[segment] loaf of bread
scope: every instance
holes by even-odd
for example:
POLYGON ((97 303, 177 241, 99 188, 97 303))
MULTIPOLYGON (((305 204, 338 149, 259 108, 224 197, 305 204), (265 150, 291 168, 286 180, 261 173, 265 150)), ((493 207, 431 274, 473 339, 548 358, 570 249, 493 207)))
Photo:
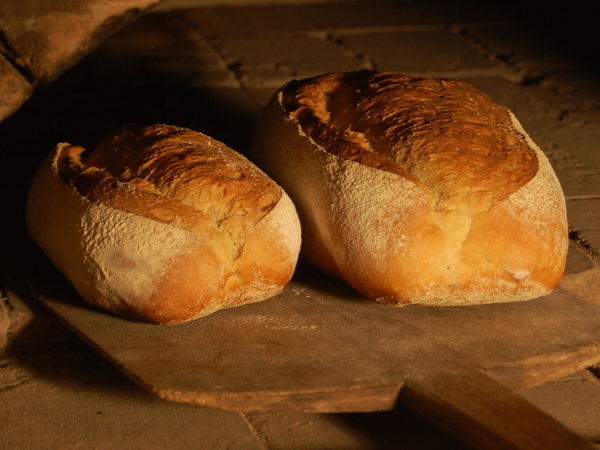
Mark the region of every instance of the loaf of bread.
POLYGON ((300 226, 294 206, 284 191, 245 158, 219 142, 197 132, 172 126, 160 125, 146 127, 130 125, 107 137, 92 152, 65 143, 59 144, 42 165, 32 183, 27 203, 27 223, 30 233, 54 264, 72 283, 86 301, 125 317, 160 324, 177 324, 210 314, 220 309, 263 300, 278 294, 292 277, 300 249, 300 226))
POLYGON ((297 207, 302 225, 302 256, 329 274, 347 282, 363 294, 386 304, 464 305, 525 300, 549 293, 563 275, 568 243, 565 201, 558 181, 546 157, 530 139, 513 114, 465 82, 412 77, 401 74, 363 71, 347 73, 334 73, 289 83, 276 93, 264 111, 255 132, 249 157, 287 191, 297 207))

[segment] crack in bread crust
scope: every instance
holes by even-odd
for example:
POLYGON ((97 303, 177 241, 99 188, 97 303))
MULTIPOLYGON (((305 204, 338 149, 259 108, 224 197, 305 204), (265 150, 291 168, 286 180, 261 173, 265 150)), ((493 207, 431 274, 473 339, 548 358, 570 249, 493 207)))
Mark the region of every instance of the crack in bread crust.
POLYGON ((335 73, 289 83, 279 90, 266 107, 256 128, 250 155, 288 194, 296 204, 303 226, 302 257, 331 275, 347 282, 364 295, 388 304, 464 305, 525 300, 546 294, 558 283, 564 270, 568 241, 565 203, 560 184, 543 152, 533 143, 514 116, 476 89, 462 82, 409 77, 404 74, 365 72, 335 73))
POLYGON ((459 210, 471 216, 489 210, 494 203, 500 201, 532 179, 538 168, 537 159, 522 135, 515 130, 507 110, 473 87, 461 81, 418 78, 396 73, 379 73, 367 71, 326 75, 288 84, 283 92, 283 103, 286 110, 299 121, 304 132, 327 151, 339 157, 356 161, 374 168, 399 174, 428 189, 434 196, 435 210, 459 210))
POLYGON ((62 180, 75 187, 81 195, 89 200, 165 223, 173 223, 179 227, 206 237, 227 233, 233 245, 231 259, 236 260, 242 252, 247 232, 272 210, 281 197, 281 189, 245 158, 219 142, 200 133, 179 127, 163 125, 149 126, 129 125, 108 136, 88 155, 82 147, 70 147, 64 150, 59 161, 59 170, 62 180))
POLYGON ((172 325, 202 317, 221 309, 264 300, 278 294, 292 277, 300 248, 300 224, 293 204, 279 186, 245 158, 223 144, 197 132, 173 126, 158 125, 149 127, 127 126, 109 136, 92 152, 61 142, 48 156, 34 178, 27 201, 27 224, 31 235, 58 268, 88 302, 125 317, 160 324, 172 325))

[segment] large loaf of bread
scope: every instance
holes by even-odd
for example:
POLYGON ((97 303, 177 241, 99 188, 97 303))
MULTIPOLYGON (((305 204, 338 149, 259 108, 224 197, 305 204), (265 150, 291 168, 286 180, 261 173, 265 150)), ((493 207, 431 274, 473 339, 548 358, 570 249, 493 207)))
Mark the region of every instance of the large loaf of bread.
POLYGON ((245 158, 219 142, 197 132, 172 126, 158 125, 149 127, 129 126, 106 138, 92 152, 67 144, 59 144, 42 165, 32 183, 27 203, 27 223, 30 233, 56 266, 88 302, 129 318, 161 324, 176 324, 207 315, 220 309, 263 300, 279 293, 294 273, 300 246, 300 226, 294 206, 284 191, 245 158))
POLYGON ((296 205, 302 223, 303 257, 329 274, 347 282, 360 292, 385 304, 461 305, 525 300, 549 293, 563 275, 568 243, 565 201, 558 181, 546 157, 527 135, 513 114, 468 84, 459 81, 416 78, 401 74, 362 71, 350 73, 335 73, 288 83, 275 94, 263 113, 253 139, 250 158, 286 190, 296 205))

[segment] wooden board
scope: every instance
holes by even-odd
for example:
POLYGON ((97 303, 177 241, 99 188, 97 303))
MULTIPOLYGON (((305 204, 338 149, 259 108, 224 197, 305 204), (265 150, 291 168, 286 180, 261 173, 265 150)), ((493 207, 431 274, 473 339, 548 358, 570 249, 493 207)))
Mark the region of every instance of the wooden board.
POLYGON ((398 398, 471 446, 482 448, 593 448, 585 441, 516 395, 511 389, 530 387, 576 371, 600 360, 600 307, 560 289, 543 298, 521 303, 464 307, 426 307, 415 305, 393 308, 375 304, 348 288, 331 281, 314 269, 301 266, 294 279, 278 297, 253 305, 222 311, 197 321, 173 327, 163 327, 124 320, 88 306, 52 268, 43 269, 31 287, 38 298, 64 322, 138 384, 165 399, 239 411, 349 412, 393 409, 398 398))

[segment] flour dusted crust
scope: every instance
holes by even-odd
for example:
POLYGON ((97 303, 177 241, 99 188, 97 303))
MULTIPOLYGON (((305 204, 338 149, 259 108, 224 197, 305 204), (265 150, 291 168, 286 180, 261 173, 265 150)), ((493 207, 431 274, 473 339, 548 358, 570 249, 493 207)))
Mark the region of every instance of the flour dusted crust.
POLYGON ((332 74, 288 83, 272 98, 258 124, 252 144, 251 159, 286 190, 297 207, 303 228, 303 257, 336 278, 345 280, 361 293, 387 304, 462 305, 525 300, 549 293, 563 275, 568 243, 565 201, 560 185, 547 159, 511 113, 468 84, 457 81, 416 78, 400 74, 364 71, 332 74))
POLYGON ((129 318, 161 324, 177 324, 207 315, 220 309, 263 300, 279 293, 291 278, 294 271, 300 246, 300 228, 295 208, 284 191, 246 159, 221 143, 194 131, 165 125, 151 127, 127 126, 107 138, 91 153, 70 144, 59 144, 43 163, 32 183, 27 204, 27 222, 30 233, 56 266, 88 302, 129 318))

